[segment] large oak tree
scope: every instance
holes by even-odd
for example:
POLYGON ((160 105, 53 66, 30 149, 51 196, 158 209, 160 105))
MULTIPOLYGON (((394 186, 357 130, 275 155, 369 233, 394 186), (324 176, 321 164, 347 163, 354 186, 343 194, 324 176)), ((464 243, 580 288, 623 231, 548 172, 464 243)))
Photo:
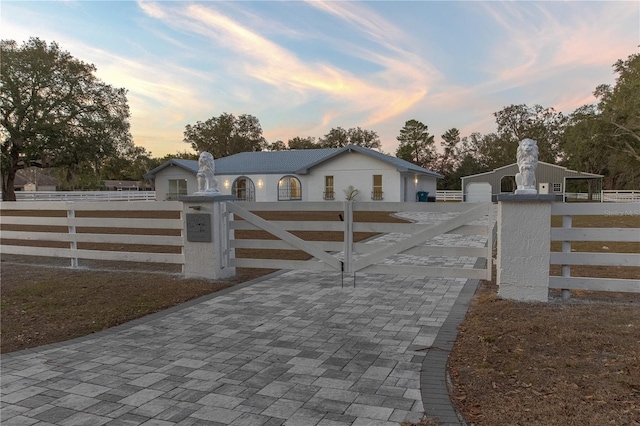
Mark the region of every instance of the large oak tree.
POLYGON ((258 119, 251 115, 243 114, 238 117, 228 113, 224 113, 217 117, 212 117, 203 122, 198 121, 195 125, 187 125, 184 134, 184 142, 189 143, 194 150, 199 153, 206 151, 212 154, 216 158, 220 158, 243 152, 261 151, 267 148, 267 143, 262 133, 262 129, 258 119))
POLYGON ((602 118, 614 127, 610 134, 613 147, 640 162, 640 54, 633 54, 625 60, 618 60, 613 66, 615 71, 618 75, 614 87, 607 85, 599 85, 594 94, 600 101, 598 107, 602 115, 602 118))
POLYGON ((615 86, 599 85, 593 94, 599 99, 598 105, 586 105, 579 108, 572 114, 561 145, 564 155, 564 164, 578 170, 605 175, 605 187, 612 189, 637 189, 640 185, 640 54, 632 54, 625 60, 619 60, 612 66, 618 75, 615 86))
POLYGON ((129 110, 126 97, 126 90, 115 88, 99 80, 94 74, 96 70, 95 66, 77 59, 53 42, 49 44, 37 38, 32 38, 20 46, 13 40, 0 40, 1 70, 0 106, 2 181, 3 200, 15 200, 14 183, 16 171, 29 166, 71 168, 88 163, 98 167, 101 161, 132 145, 129 127, 129 110))
POLYGON ((378 134, 374 131, 363 129, 359 127, 345 129, 341 127, 333 128, 323 137, 319 139, 319 144, 321 148, 341 148, 348 145, 356 145, 372 149, 379 149, 381 145, 378 134))

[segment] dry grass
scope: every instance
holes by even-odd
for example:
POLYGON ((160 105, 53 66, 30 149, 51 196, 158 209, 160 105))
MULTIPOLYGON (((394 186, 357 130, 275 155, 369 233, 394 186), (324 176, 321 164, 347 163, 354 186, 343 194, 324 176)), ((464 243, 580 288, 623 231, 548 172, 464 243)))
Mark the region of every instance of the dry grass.
POLYGON ((612 303, 609 296, 591 292, 575 294, 573 303, 528 304, 502 300, 497 297, 495 283, 483 282, 465 319, 459 328, 459 334, 449 360, 449 371, 453 381, 452 400, 472 425, 640 425, 640 295, 616 294, 617 303, 612 303))
POLYGON ((78 270, 9 263, 3 262, 1 286, 1 353, 58 342, 93 333, 144 316, 233 285, 233 281, 213 282, 202 280, 185 280, 173 275, 155 273, 78 270))
MULTIPOLYGON (((449 358, 448 369, 453 382, 451 397, 454 404, 471 425, 484 426, 538 425, 542 426, 567 425, 640 425, 640 293, 573 291, 569 303, 521 303, 503 300, 497 296, 496 281, 481 283, 459 332, 454 348, 449 358)), ((580 216, 573 219, 573 227, 597 227, 640 228, 640 216, 580 216)), ((571 275, 637 279, 640 275, 640 267, 619 267, 584 266, 572 268, 571 275)), ((571 247, 574 251, 640 253, 640 242, 574 242, 571 247)), ((438 424, 434 419, 424 419, 418 426, 430 426, 438 424)), ((552 217, 552 226, 561 226, 561 217, 552 217)), ((551 274, 560 274, 560 265, 551 265, 551 274)), ((562 244, 554 242, 551 250, 560 251, 562 244)), ((559 291, 552 291, 552 300, 559 300, 559 291)))

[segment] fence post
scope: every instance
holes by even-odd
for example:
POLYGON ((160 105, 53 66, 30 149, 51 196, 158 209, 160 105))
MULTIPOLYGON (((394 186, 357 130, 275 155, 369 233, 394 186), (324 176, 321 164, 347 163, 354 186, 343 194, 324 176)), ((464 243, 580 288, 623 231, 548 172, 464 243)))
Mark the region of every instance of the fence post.
POLYGON ((183 202, 184 250, 185 262, 183 271, 186 278, 224 279, 235 275, 235 268, 227 266, 226 258, 231 255, 228 245, 228 228, 225 222, 227 220, 224 201, 234 200, 234 196, 217 194, 194 196, 182 196, 178 199, 183 202))
POLYGON ((343 272, 351 274, 352 269, 353 243, 353 201, 344 201, 344 218, 343 216, 344 224, 344 264, 343 262, 344 268, 343 272))
POLYGON ((498 225, 497 282, 499 286, 499 295, 506 299, 534 302, 548 302, 550 246, 550 227, 551 203, 555 198, 554 194, 546 195, 531 194, 523 195, 505 194, 498 196, 498 225))
POLYGON ((77 253, 77 242, 75 237, 76 231, 76 227, 73 223, 73 219, 75 218, 75 211, 71 208, 67 210, 68 226, 68 233, 70 236, 70 248, 72 255, 70 258, 70 266, 73 268, 79 268, 77 253))
MULTIPOLYGON (((562 219, 562 225, 563 229, 572 228, 572 216, 568 215, 564 215, 562 219)), ((562 241, 562 253, 571 253, 571 241, 562 241)), ((562 277, 570 277, 571 265, 562 265, 561 267, 562 277)), ((566 289, 562 289, 561 293, 562 295, 562 300, 565 301, 569 300, 571 295, 570 290, 566 289)))

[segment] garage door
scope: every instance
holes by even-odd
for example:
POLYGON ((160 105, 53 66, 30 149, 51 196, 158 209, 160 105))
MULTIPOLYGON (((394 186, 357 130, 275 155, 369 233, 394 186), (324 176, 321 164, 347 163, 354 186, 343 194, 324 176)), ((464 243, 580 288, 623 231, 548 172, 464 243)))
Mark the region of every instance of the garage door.
POLYGON ((486 182, 476 182, 470 183, 466 186, 466 193, 465 202, 491 202, 491 187, 490 183, 486 182))

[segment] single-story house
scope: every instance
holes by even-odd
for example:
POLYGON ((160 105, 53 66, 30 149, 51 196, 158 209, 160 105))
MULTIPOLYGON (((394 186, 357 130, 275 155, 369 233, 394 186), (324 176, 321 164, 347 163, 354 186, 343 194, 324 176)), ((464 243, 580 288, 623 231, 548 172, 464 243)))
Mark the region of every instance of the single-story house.
POLYGON ((21 169, 16 172, 14 183, 14 191, 56 191, 57 187, 57 180, 39 167, 30 167, 25 169, 21 169))
MULTIPOLYGON (((353 145, 349 145, 341 148, 252 152, 245 152, 226 157, 215 159, 215 171, 220 193, 233 196, 240 200, 253 201, 280 201, 299 200, 303 201, 346 200, 345 192, 350 185, 358 191, 357 201, 386 201, 393 202, 416 201, 419 192, 423 201, 425 192, 436 196, 436 180, 444 176, 406 161, 371 149, 353 145)), ((144 175, 144 179, 155 180, 156 199, 160 200, 175 199, 180 195, 190 195, 197 191, 196 174, 198 170, 198 162, 194 160, 171 159, 144 175)))
MULTIPOLYGON (((565 167, 539 161, 536 171, 536 182, 539 194, 556 194, 558 201, 564 200, 571 195, 581 192, 586 191, 587 199, 589 194, 600 194, 602 189, 603 175, 574 171, 565 167)), ((464 201, 473 202, 496 201, 497 195, 514 192, 516 188, 515 176, 519 171, 517 163, 513 163, 493 170, 493 171, 462 177, 462 188, 464 201)))

